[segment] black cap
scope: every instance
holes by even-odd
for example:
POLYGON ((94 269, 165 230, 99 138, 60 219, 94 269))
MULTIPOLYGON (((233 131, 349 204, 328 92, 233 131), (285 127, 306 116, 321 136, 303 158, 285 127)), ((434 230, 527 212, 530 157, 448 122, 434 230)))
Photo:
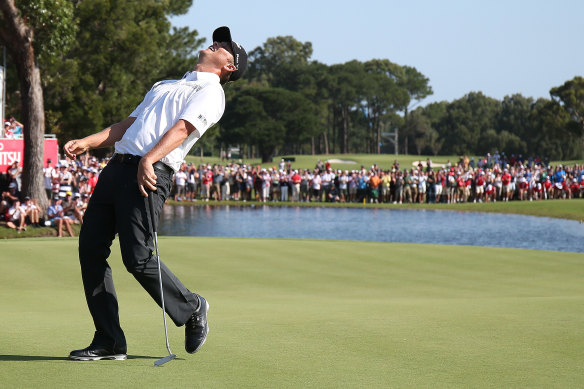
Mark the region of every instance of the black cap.
POLYGON ((235 81, 242 77, 246 69, 247 65, 247 54, 244 48, 238 43, 233 41, 231 37, 230 29, 225 26, 216 29, 213 33, 212 37, 214 42, 227 42, 231 44, 232 49, 234 57, 234 64, 237 70, 231 73, 230 81, 235 81))

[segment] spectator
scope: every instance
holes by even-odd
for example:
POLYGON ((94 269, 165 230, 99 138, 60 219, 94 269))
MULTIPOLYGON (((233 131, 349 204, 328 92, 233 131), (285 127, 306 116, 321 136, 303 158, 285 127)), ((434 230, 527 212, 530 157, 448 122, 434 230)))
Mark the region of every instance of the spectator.
POLYGON ((19 165, 19 161, 14 161, 7 169, 6 174, 7 172, 7 176, 9 183, 15 183, 16 187, 16 191, 19 192, 21 187, 21 177, 22 169, 19 165))
POLYGON ((24 129, 24 125, 18 121, 12 116, 9 119, 11 131, 12 131, 12 137, 17 138, 22 136, 23 134, 24 129))
POLYGON ((63 223, 71 237, 74 236, 71 225, 73 221, 68 217, 64 215, 64 211, 62 205, 62 200, 60 197, 56 197, 52 200, 52 204, 49 206, 47 214, 48 214, 49 220, 53 226, 57 227, 58 233, 58 237, 62 237, 63 229, 63 223))
POLYGON ((310 201, 310 194, 312 177, 308 169, 303 171, 302 172, 301 176, 300 191, 301 201, 306 202, 310 201))
POLYGON ((269 201, 270 197, 271 176, 269 172, 264 168, 262 168, 260 174, 261 186, 262 190, 261 192, 260 201, 264 202, 269 201))
POLYGON ((197 188, 197 183, 199 175, 194 165, 190 165, 188 171, 187 175, 186 192, 186 196, 188 201, 194 201, 196 196, 197 188))
POLYGON ((278 201, 280 196, 280 175, 278 171, 277 172, 275 168, 272 168, 270 172, 271 183, 270 188, 271 197, 272 201, 278 201))
POLYGON ((186 165, 184 162, 180 167, 179 171, 176 172, 174 176, 175 193, 174 198, 175 201, 181 201, 186 199, 186 184, 187 180, 186 165))
POLYGON ((231 188, 230 181, 231 173, 230 169, 222 169, 224 168, 220 169, 223 171, 223 175, 221 183, 221 200, 229 200, 230 198, 231 192, 231 188))
POLYGON ((331 186, 335 177, 335 175, 332 171, 330 165, 327 165, 326 170, 321 176, 321 183, 322 189, 324 192, 325 197, 325 201, 329 201, 329 197, 328 195, 331 188, 331 186))
POLYGON ((13 204, 8 210, 6 214, 7 228, 17 229, 18 233, 21 233, 22 230, 26 231, 26 221, 25 223, 26 215, 26 207, 22 205, 20 201, 16 200, 13 204))
POLYGON ((290 178, 290 185, 292 189, 292 201, 296 202, 300 201, 300 193, 301 189, 302 178, 298 171, 299 170, 294 170, 294 171, 290 178))
MULTIPOLYGON (((322 182, 322 178, 320 174, 319 169, 315 169, 312 175, 312 180, 311 184, 312 190, 312 194, 314 201, 321 202, 322 200, 321 188, 322 182)), ((321 162, 320 159, 319 162, 321 162)))
POLYGON ((52 195, 52 182, 53 178, 56 173, 55 169, 52 166, 52 160, 48 158, 47 162, 47 166, 43 169, 43 174, 45 190, 48 198, 51 199, 52 195))
POLYGON ((426 174, 428 174, 426 183, 427 189, 427 202, 430 203, 436 203, 436 179, 435 174, 433 170, 431 170, 426 174))
POLYGON ((289 176, 286 171, 282 170, 281 169, 280 176, 280 189, 281 199, 279 199, 283 202, 287 202, 289 199, 289 188, 290 184, 289 180, 289 176))
POLYGON ((24 206, 26 214, 26 220, 31 226, 36 227, 40 227, 40 210, 38 206, 34 200, 27 196, 24 200, 25 200, 24 206))
POLYGON ((209 201, 211 184, 213 180, 213 173, 211 170, 211 166, 204 166, 203 168, 202 181, 201 192, 201 196, 202 200, 207 201, 209 201))
POLYGON ((370 193, 370 202, 374 203, 378 203, 379 201, 379 188, 381 181, 380 177, 377 175, 376 171, 372 169, 371 174, 371 176, 368 182, 369 189, 370 193))
POLYGON ((12 136, 12 131, 10 127, 10 122, 6 121, 4 124, 3 130, 2 134, 0 134, 2 138, 11 138, 12 136))

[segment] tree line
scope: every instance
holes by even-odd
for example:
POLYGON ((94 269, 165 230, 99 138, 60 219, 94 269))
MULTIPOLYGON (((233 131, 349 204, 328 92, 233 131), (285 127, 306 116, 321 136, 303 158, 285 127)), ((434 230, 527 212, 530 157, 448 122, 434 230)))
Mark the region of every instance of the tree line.
MULTIPOLYGON (((393 153, 395 141, 400 154, 478 154, 498 150, 566 159, 582 157, 584 104, 584 79, 577 77, 550 91, 550 99, 537 99, 514 95, 499 101, 474 91, 454 101, 420 105, 432 92, 429 79, 413 66, 397 64, 386 58, 327 65, 311 59, 313 52, 311 42, 301 42, 290 36, 269 37, 261 47, 248 48, 250 56, 248 72, 242 81, 226 86, 227 107, 223 120, 208 132, 196 147, 217 151, 228 146, 239 146, 247 156, 261 157, 266 162, 277 154, 343 153, 393 153)), ((193 0, 137 1, 4 0, 0 2, 0 42, 8 51, 6 110, 25 124, 25 164, 23 184, 26 193, 34 197, 42 197, 42 133, 55 133, 62 144, 69 139, 88 135, 122 119, 134 109, 154 82, 163 79, 179 78, 196 64, 197 53, 205 42, 195 29, 173 27, 169 18, 188 12, 193 0)))
POLYGON ((509 153, 538 156, 552 160, 581 159, 584 155, 584 78, 577 76, 550 90, 550 99, 535 99, 517 94, 499 100, 486 96, 481 92, 471 92, 456 100, 421 105, 422 100, 433 93, 429 79, 413 67, 394 63, 387 59, 375 59, 364 62, 354 61, 330 66, 311 60, 312 50, 310 42, 303 43, 287 36, 271 38, 250 53, 251 62, 247 83, 238 85, 227 95, 231 101, 219 129, 219 140, 225 144, 239 144, 258 154, 266 161, 276 154, 387 153, 437 155, 483 155, 501 150, 509 153))

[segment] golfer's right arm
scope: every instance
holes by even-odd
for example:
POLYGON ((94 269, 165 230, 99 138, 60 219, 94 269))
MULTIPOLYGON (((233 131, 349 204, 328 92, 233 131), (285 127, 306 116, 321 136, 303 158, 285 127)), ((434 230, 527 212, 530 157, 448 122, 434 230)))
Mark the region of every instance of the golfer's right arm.
POLYGON ((64 147, 64 151, 69 158, 74 159, 78 156, 91 149, 112 146, 123 137, 126 131, 136 119, 135 117, 129 117, 124 120, 109 127, 97 133, 93 134, 81 139, 72 140, 66 143, 64 147))

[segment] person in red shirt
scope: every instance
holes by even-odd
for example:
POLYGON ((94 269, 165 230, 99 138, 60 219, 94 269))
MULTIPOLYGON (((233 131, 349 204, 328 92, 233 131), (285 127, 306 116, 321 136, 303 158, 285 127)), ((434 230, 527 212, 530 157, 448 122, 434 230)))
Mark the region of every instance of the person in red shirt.
POLYGON ((573 178, 571 184, 570 182, 569 191, 569 198, 578 198, 579 190, 579 185, 576 178, 573 178))
POLYGON ((92 194, 96 185, 97 185, 98 179, 97 175, 92 171, 90 171, 89 174, 88 183, 90 190, 90 194, 92 194))
POLYGON ((468 201, 471 195, 471 191, 473 180, 474 180, 473 177, 472 173, 467 173, 465 181, 465 193, 464 198, 465 196, 465 202, 468 201))
POLYGON ((513 194, 511 190, 511 180, 512 178, 508 170, 509 169, 504 169, 504 173, 501 177, 502 187, 502 196, 504 201, 509 201, 509 199, 511 199, 513 194))
POLYGON ((483 202, 484 194, 484 187, 485 183, 484 176, 484 172, 481 171, 476 177, 475 180, 475 187, 476 199, 474 199, 479 201, 477 202, 483 202))
POLYGON ((207 166, 202 178, 202 194, 201 194, 204 201, 209 201, 211 185, 213 181, 213 173, 210 166, 207 166))
POLYGON ((294 202, 300 201, 299 195, 300 193, 300 184, 302 180, 301 176, 300 175, 296 169, 291 176, 292 192, 292 201, 296 201, 294 202))
POLYGON ((551 195, 552 188, 552 184, 550 179, 549 176, 548 176, 544 182, 543 184, 544 196, 545 199, 549 199, 551 195))
POLYGON ((463 174, 460 174, 457 178, 456 180, 457 184, 457 197, 456 201, 459 202, 466 202, 465 195, 466 182, 463 174))

